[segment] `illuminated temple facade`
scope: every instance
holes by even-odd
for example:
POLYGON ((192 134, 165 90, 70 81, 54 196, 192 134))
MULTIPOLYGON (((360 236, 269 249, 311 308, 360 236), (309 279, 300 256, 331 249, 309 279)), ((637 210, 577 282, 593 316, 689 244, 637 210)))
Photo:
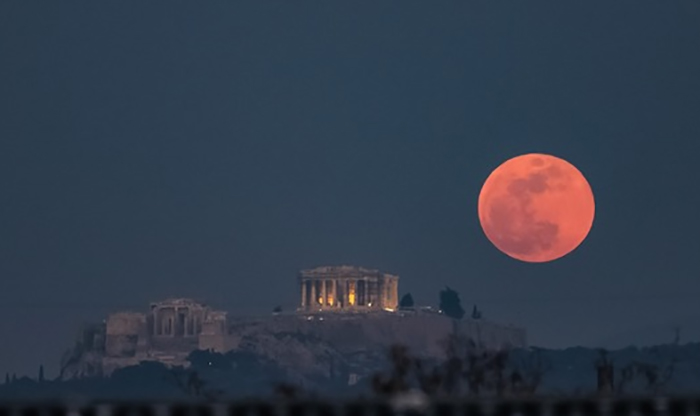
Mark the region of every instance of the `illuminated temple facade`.
POLYGON ((351 266, 325 266, 301 271, 298 276, 301 293, 300 312, 349 311, 396 310, 398 305, 398 276, 381 272, 377 270, 351 266))

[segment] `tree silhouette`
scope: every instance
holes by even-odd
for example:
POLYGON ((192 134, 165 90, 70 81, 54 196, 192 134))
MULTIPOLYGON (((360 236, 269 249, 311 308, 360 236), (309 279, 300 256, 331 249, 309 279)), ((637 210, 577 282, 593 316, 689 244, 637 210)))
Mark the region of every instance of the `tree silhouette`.
POLYGON ((9 373, 6 373, 5 378, 5 384, 10 384, 10 380, 9 373))
POLYGON ((506 349, 494 351, 480 347, 471 339, 452 333, 445 341, 446 362, 432 363, 410 355, 406 347, 395 345, 391 347, 389 354, 391 371, 377 373, 371 378, 374 394, 384 398, 390 398, 420 391, 425 398, 463 398, 467 395, 474 397, 504 397, 511 395, 530 396, 534 394, 544 370, 539 355, 533 363, 539 365, 532 381, 520 371, 509 371, 510 351, 506 349))
POLYGON ((541 348, 531 347, 532 352, 521 359, 516 371, 511 376, 511 382, 513 393, 518 394, 523 394, 528 395, 535 394, 543 380, 545 374, 552 369, 552 363, 543 356, 541 348))
POLYGON ((409 292, 402 297, 400 301, 399 306, 400 309, 407 308, 412 308, 414 305, 414 301, 412 296, 409 292))
MULTIPOLYGON (((599 394, 612 394, 614 389, 614 366, 612 362, 608 357, 608 352, 604 349, 598 349, 599 357, 595 364, 597 372, 597 389, 599 394)), ((628 370, 624 369, 621 373, 622 379, 618 388, 618 390, 624 389, 624 385, 629 377, 628 370)))
POLYGON ((281 306, 277 306, 273 308, 273 314, 278 314, 282 312, 282 308, 281 306))
POLYGON ((446 286, 445 290, 440 291, 440 302, 439 307, 442 312, 446 315, 452 318, 457 319, 462 319, 465 314, 465 312, 462 307, 460 298, 458 293, 449 287, 446 286))
POLYGON ((43 382, 45 380, 44 375, 44 369, 43 365, 40 365, 39 370, 38 376, 38 380, 39 382, 43 382))

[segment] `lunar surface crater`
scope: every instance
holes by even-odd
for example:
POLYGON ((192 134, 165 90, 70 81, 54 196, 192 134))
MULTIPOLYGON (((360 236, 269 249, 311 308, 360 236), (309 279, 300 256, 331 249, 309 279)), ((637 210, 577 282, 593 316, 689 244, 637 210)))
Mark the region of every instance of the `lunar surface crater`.
POLYGON ((528 262, 543 262, 555 260, 568 254, 581 244, 588 234, 593 222, 595 207, 592 190, 581 172, 567 161, 550 155, 538 154, 527 154, 508 160, 498 167, 486 180, 479 195, 478 212, 482 228, 488 239, 500 250, 511 257, 528 262))

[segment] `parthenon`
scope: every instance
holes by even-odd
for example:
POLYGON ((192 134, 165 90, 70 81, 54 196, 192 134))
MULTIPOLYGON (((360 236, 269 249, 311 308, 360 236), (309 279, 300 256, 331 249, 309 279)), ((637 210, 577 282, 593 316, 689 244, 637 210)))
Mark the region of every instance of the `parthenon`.
POLYGON ((381 310, 394 311, 398 305, 398 276, 381 272, 377 270, 351 266, 325 266, 312 269, 302 270, 298 276, 301 292, 300 312, 346 311, 360 311, 381 310))

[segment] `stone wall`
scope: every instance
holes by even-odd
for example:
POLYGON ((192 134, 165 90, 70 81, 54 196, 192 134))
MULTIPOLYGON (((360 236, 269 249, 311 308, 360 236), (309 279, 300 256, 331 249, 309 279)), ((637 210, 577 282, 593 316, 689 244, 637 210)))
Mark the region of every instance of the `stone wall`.
POLYGON ((203 323, 201 332, 198 339, 198 349, 203 350, 211 350, 219 352, 226 352, 228 351, 233 347, 230 345, 238 343, 235 341, 231 341, 227 331, 227 314, 224 312, 218 311, 214 311, 209 314, 209 319, 203 323))
POLYGON ((351 354, 368 350, 385 350, 396 344, 404 345, 416 354, 429 357, 443 357, 447 340, 450 335, 456 333, 465 338, 469 338, 486 348, 495 349, 510 347, 527 347, 526 333, 524 329, 500 324, 480 319, 467 319, 456 321, 437 313, 403 312, 372 312, 374 313, 310 315, 283 315, 259 319, 235 319, 229 325, 228 342, 231 348, 236 348, 237 341, 245 337, 253 337, 256 333, 269 332, 276 333, 295 332, 311 335, 328 342, 344 353, 351 354))
MULTIPOLYGON (((223 312, 206 309, 201 320, 192 320, 192 327, 201 330, 195 337, 184 331, 158 335, 153 334, 153 314, 122 312, 110 315, 104 325, 104 338, 101 331, 85 332, 73 351, 63 359, 62 373, 69 377, 91 374, 110 374, 114 369, 137 364, 141 361, 158 361, 170 365, 187 365, 186 358, 190 352, 199 349, 224 353, 268 340, 267 347, 275 349, 273 339, 287 339, 291 345, 303 346, 305 339, 312 344, 331 346, 337 353, 350 355, 368 352, 382 353, 395 344, 406 346, 414 354, 425 357, 443 358, 448 338, 454 334, 470 339, 487 348, 527 347, 526 330, 479 319, 465 319, 457 321, 435 312, 417 311, 377 311, 357 313, 342 313, 284 314, 253 318, 230 318, 223 312)), ((282 351, 277 355, 299 357, 308 355, 308 351, 282 351)))
POLYGON ((106 322, 105 355, 113 357, 133 357, 136 355, 140 337, 142 342, 147 337, 146 316, 141 313, 121 312, 110 315, 106 322))

